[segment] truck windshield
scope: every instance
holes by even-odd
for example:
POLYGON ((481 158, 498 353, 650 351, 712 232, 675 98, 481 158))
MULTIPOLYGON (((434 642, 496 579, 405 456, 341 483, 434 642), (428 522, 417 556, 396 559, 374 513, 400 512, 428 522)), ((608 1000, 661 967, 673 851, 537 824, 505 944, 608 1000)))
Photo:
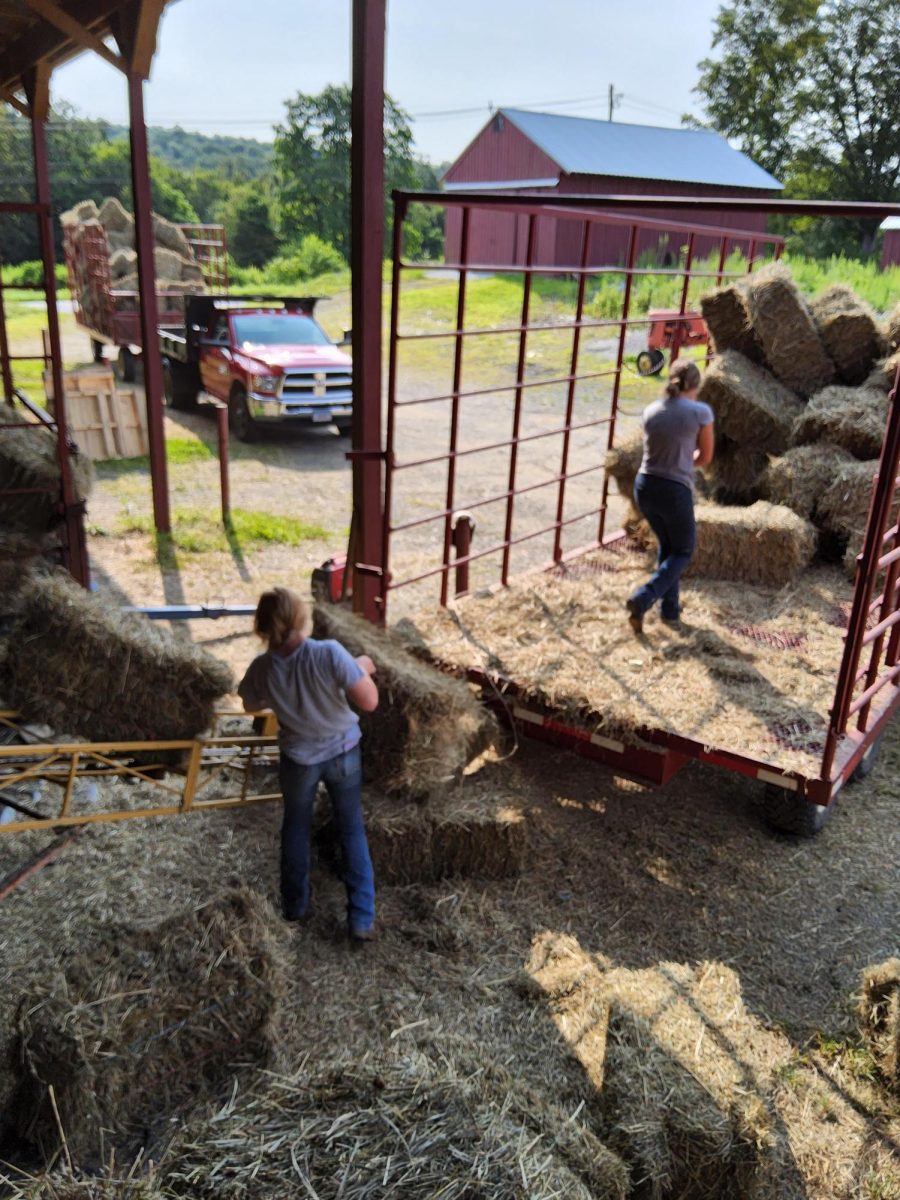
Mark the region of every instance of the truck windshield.
POLYGON ((246 350, 261 346, 288 345, 328 345, 329 340, 324 332, 310 316, 297 313, 273 313, 238 316, 232 318, 236 344, 246 350))

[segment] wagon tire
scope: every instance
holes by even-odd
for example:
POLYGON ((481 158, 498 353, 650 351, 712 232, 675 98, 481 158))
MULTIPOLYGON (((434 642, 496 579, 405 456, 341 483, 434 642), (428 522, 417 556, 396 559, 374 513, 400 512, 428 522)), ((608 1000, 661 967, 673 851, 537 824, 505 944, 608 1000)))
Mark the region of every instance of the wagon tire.
POLYGON ((870 774, 876 765, 883 735, 879 735, 868 748, 850 776, 849 782, 856 783, 865 780, 870 774))
POLYGON ((241 387, 235 387, 232 392, 228 404, 230 428, 239 441, 247 443, 257 441, 259 434, 259 430, 248 409, 246 391, 241 387))
POLYGON ((104 353, 104 343, 97 339, 91 338, 91 350, 94 364, 104 364, 105 360, 104 353))
POLYGON ((818 834, 829 820, 835 804, 824 806, 816 804, 795 792, 789 791, 773 784, 766 784, 764 788, 762 806, 763 817, 767 825, 775 831, 804 838, 810 838, 818 834))
POLYGON ((349 437, 352 432, 352 419, 349 418, 345 419, 342 418, 335 421, 335 423, 338 433, 342 437, 349 437))
POLYGON ((647 349, 638 354, 636 360, 636 365, 638 373, 643 376, 652 376, 658 374, 661 370, 665 360, 664 354, 660 351, 656 349, 647 349))
POLYGON ((119 382, 128 383, 134 383, 136 378, 136 362, 134 354, 127 346, 121 346, 113 367, 115 377, 119 382))
POLYGON ((174 410, 187 411, 195 408, 197 404, 197 388, 191 377, 190 368, 163 358, 163 373, 164 395, 166 406, 174 410))

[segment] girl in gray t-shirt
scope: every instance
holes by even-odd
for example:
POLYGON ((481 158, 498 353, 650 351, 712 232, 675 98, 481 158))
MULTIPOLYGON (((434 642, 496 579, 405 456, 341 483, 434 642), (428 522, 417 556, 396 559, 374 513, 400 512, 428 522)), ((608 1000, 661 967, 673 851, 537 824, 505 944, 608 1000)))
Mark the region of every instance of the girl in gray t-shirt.
POLYGON ((644 450, 641 466, 634 485, 635 504, 650 525, 659 543, 658 566, 652 577, 626 600, 629 622, 636 635, 642 635, 644 615, 659 599, 662 619, 670 624, 676 624, 680 617, 679 581, 693 554, 695 545, 695 525, 693 499, 694 468, 712 461, 714 446, 712 408, 696 399, 702 376, 695 362, 684 357, 671 364, 664 395, 645 409, 643 416, 644 450))

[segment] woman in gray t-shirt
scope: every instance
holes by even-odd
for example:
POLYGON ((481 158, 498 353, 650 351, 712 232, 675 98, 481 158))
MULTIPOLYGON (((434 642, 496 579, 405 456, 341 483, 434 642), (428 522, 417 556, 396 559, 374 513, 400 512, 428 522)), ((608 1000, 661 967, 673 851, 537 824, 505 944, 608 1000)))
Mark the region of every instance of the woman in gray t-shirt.
POLYGON ((662 620, 675 625, 680 619, 679 581, 693 554, 695 545, 695 525, 693 499, 694 468, 712 461, 714 446, 712 408, 696 399, 701 379, 699 368, 691 359, 682 358, 671 364, 667 383, 663 396, 648 406, 643 413, 644 454, 634 487, 635 504, 651 526, 659 544, 658 566, 652 577, 626 600, 629 622, 636 635, 642 634, 644 614, 659 600, 662 620))

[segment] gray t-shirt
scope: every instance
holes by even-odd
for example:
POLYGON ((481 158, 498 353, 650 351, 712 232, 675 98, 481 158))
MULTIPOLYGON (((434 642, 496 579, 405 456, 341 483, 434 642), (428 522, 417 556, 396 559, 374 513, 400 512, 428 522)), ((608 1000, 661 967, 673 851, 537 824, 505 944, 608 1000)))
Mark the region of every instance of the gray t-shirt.
POLYGON ((639 472, 672 480, 693 489, 695 470, 693 456, 700 428, 713 422, 714 413, 708 404, 679 395, 671 398, 663 397, 649 405, 643 412, 644 452, 639 472))
POLYGON ((280 748, 290 759, 305 765, 322 762, 353 748, 360 740, 359 719, 348 703, 345 692, 365 676, 362 668, 342 645, 334 640, 315 640, 308 637, 286 656, 269 650, 253 660, 238 688, 238 694, 249 708, 271 708, 278 718, 280 748))

